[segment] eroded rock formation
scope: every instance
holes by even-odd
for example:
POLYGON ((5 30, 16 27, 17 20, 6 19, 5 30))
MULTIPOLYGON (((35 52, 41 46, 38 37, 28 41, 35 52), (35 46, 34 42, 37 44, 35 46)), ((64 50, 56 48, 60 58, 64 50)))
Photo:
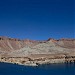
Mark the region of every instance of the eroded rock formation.
POLYGON ((63 62, 61 63, 66 62, 75 62, 75 39, 61 39, 57 40, 50 38, 47 40, 42 41, 28 40, 30 39, 23 40, 11 38, 5 37, 0 37, 0 61, 3 62, 18 63, 18 64, 31 65, 43 64, 48 63, 59 63, 63 62))

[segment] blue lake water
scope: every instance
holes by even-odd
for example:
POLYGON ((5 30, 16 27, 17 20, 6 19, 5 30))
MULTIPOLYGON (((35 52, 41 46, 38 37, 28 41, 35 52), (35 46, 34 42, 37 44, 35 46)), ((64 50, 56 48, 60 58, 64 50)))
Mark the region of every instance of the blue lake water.
POLYGON ((56 64, 46 65, 42 65, 37 67, 33 67, 21 66, 14 64, 12 64, 0 63, 0 75, 75 75, 75 64, 56 64))

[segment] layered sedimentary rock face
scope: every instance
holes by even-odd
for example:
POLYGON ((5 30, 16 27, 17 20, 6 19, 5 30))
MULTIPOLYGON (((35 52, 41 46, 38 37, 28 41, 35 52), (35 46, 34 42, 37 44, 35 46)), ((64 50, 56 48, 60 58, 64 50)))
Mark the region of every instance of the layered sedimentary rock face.
POLYGON ((17 50, 22 48, 26 46, 31 46, 37 43, 38 43, 38 42, 26 39, 26 40, 15 39, 13 38, 4 37, 0 37, 0 50, 11 51, 13 50, 17 50))
POLYGON ((30 39, 23 40, 11 38, 5 37, 0 37, 0 56, 4 56, 15 57, 22 57, 29 56, 37 54, 42 54, 40 55, 45 54, 69 54, 67 55, 71 54, 75 54, 75 39, 61 39, 57 40, 50 38, 47 40, 42 41, 28 40, 30 39))

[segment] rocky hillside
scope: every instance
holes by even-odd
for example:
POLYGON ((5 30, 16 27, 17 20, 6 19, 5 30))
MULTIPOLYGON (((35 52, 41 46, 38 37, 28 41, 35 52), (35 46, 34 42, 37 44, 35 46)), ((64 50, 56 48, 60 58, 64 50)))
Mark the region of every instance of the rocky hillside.
POLYGON ((0 37, 0 56, 4 56, 17 57, 23 57, 31 55, 40 54, 74 54, 75 52, 75 39, 61 39, 57 40, 50 38, 47 40, 42 41, 28 40, 30 39, 23 40, 11 38, 5 37, 0 37))

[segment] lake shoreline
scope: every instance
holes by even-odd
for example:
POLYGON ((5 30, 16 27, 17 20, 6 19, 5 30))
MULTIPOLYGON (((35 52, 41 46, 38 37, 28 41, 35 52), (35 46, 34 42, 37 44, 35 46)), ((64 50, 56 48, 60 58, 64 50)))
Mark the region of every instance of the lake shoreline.
POLYGON ((30 66, 36 66, 46 64, 53 64, 66 63, 75 63, 75 56, 66 56, 62 55, 64 56, 57 56, 53 58, 54 57, 47 57, 49 58, 45 57, 35 58, 35 59, 28 57, 0 57, 0 62, 9 63, 21 65, 30 66))

